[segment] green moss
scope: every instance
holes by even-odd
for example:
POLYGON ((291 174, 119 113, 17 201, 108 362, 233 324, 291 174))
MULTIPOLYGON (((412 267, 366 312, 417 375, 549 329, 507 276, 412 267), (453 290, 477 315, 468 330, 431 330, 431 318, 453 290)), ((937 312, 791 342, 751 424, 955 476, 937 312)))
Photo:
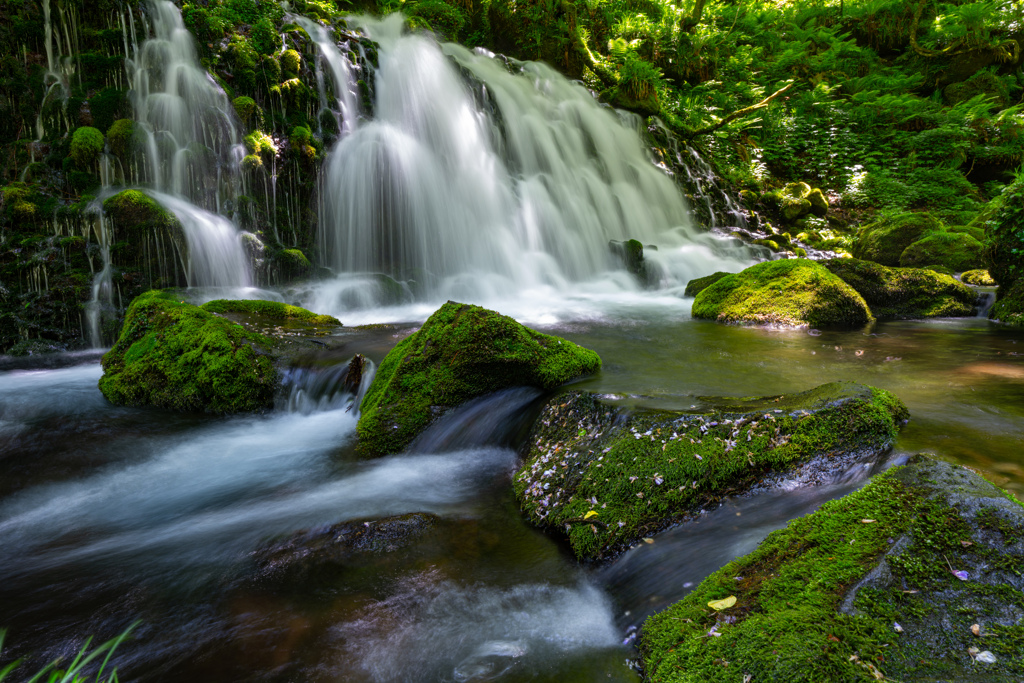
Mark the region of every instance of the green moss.
POLYGON ((271 259, 273 267, 280 281, 287 282, 309 277, 313 271, 313 266, 303 252, 298 249, 286 249, 276 252, 271 259))
POLYGON ((223 314, 234 314, 253 315, 269 321, 292 321, 318 325, 327 325, 340 326, 341 322, 332 316, 317 314, 300 307, 279 302, 262 300, 215 300, 200 306, 204 310, 212 313, 223 314))
POLYGON ((543 411, 530 438, 529 451, 512 482, 521 506, 531 521, 566 533, 577 556, 587 558, 603 557, 704 508, 715 506, 724 496, 750 490, 771 475, 788 472, 814 459, 824 458, 823 467, 832 468, 842 456, 884 452, 890 447, 907 412, 901 401, 887 392, 847 382, 829 384, 795 395, 754 399, 710 399, 715 403, 700 412, 638 411, 627 415, 587 394, 575 393, 553 399, 543 411))
POLYGON ((302 65, 302 59, 300 54, 294 49, 288 49, 280 56, 280 64, 283 71, 284 75, 290 78, 294 78, 298 73, 302 65))
POLYGON ((908 246, 900 256, 900 266, 917 267, 934 264, 945 266, 956 272, 978 269, 984 265, 983 253, 984 247, 977 239, 966 233, 934 232, 908 246))
POLYGON ((965 284, 979 286, 995 286, 996 282, 990 275, 988 271, 984 269, 976 269, 962 272, 961 279, 965 284))
MULTIPOLYGON (((727 565, 706 579, 691 595, 645 622, 641 647, 646 672, 651 682, 734 681, 751 674, 754 680, 819 681, 924 680, 1017 680, 1024 671, 1024 649, 1002 648, 1004 636, 1014 640, 1024 595, 1003 578, 1008 575, 991 565, 1000 559, 1020 562, 1019 550, 1008 555, 1001 535, 994 540, 981 530, 995 513, 976 514, 978 501, 995 500, 999 492, 979 477, 947 464, 920 458, 907 467, 890 470, 859 491, 822 506, 819 511, 769 535, 754 552, 727 565), (981 670, 966 652, 970 645, 999 652, 1000 661, 981 670), (707 602, 735 595, 736 606, 719 612, 707 608, 707 602), (981 622, 984 636, 973 636, 969 627, 981 622), (969 572, 966 582, 953 575, 952 568, 969 572)), ((996 516, 1002 526, 1019 534, 1023 518, 1004 507, 996 516)))
POLYGON ((401 451, 425 427, 443 412, 475 397, 509 387, 531 385, 548 391, 574 378, 596 372, 602 363, 596 353, 566 340, 532 331, 510 318, 477 306, 448 302, 434 313, 419 331, 401 341, 384 359, 362 403, 358 429, 360 449, 367 454, 379 455, 401 451))
POLYGON ((107 132, 107 137, 111 152, 124 162, 128 161, 134 149, 134 124, 133 120, 128 118, 115 121, 110 127, 107 132))
POLYGON ((466 16, 459 8, 442 0, 422 0, 412 5, 409 16, 411 26, 422 26, 439 33, 451 41, 458 41, 462 29, 466 22, 466 16))
POLYGON ((78 168, 87 169, 96 161, 104 147, 104 134, 95 128, 84 126, 75 130, 70 144, 70 158, 78 168))
POLYGON ((136 298, 128 308, 120 336, 114 346, 103 358, 104 375, 99 382, 99 389, 114 404, 139 406, 148 405, 189 412, 230 413, 263 410, 272 406, 277 383, 277 373, 271 360, 265 353, 270 347, 270 341, 261 335, 245 331, 241 326, 190 304, 179 301, 171 294, 160 291, 151 291, 136 298))
POLYGON ((883 219, 875 223, 863 226, 859 231, 853 245, 852 253, 855 258, 872 261, 888 266, 899 266, 901 256, 906 248, 927 233, 942 230, 943 226, 937 219, 926 213, 904 213, 883 219))
POLYGON ((977 296, 973 290, 951 277, 928 270, 912 268, 889 268, 873 262, 854 259, 832 259, 821 263, 853 288, 864 298, 871 310, 873 316, 879 319, 908 319, 930 317, 974 316, 977 296))
POLYGON ((255 154, 250 154, 243 157, 241 164, 243 170, 252 173, 256 172, 263 168, 263 163, 261 157, 255 154))
POLYGON ((1009 290, 1024 274, 1024 178, 1007 187, 992 203, 997 206, 990 220, 986 221, 986 232, 988 243, 985 255, 987 267, 993 279, 1003 288, 1009 290))
POLYGON ((296 126, 292 128, 289 138, 289 143, 294 147, 299 148, 303 148, 309 145, 312 138, 312 134, 310 130, 303 126, 296 126))
POLYGON ((1011 287, 1007 288, 1001 286, 999 291, 997 300, 990 310, 989 317, 1010 326, 1024 328, 1024 279, 1018 279, 1011 287))
POLYGON ((698 294, 691 309, 694 318, 705 318, 725 322, 746 322, 759 324, 810 325, 814 327, 847 326, 862 325, 871 320, 871 314, 861 295, 818 263, 803 258, 763 262, 738 273, 721 278, 698 294))
POLYGON ((240 119, 246 127, 251 127, 257 122, 259 108, 253 98, 246 96, 238 96, 231 102, 240 119))
POLYGON ((687 284, 683 294, 688 297, 695 296, 709 286, 731 273, 720 271, 707 276, 690 280, 687 284))
MULTIPOLYGON (((110 128, 116 120, 132 115, 131 110, 125 91, 114 88, 105 88, 89 100, 89 107, 92 117, 93 126, 100 131, 110 128)), ((118 69, 123 69, 123 58, 114 57, 118 69)))
POLYGON ((250 155, 256 155, 263 159, 265 163, 269 163, 277 153, 277 147, 272 138, 261 131, 256 131, 244 137, 244 143, 250 155))
POLYGON ((139 229, 151 227, 168 227, 173 225, 176 221, 173 215, 165 210, 155 201, 140 190, 125 190, 103 201, 103 209, 117 227, 123 229, 139 229))

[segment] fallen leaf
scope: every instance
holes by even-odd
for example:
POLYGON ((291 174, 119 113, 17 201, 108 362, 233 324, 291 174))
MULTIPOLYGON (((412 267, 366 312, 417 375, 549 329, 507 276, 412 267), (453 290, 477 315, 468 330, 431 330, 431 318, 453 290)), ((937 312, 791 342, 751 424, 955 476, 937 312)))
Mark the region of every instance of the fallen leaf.
POLYGON ((981 632, 981 628, 979 624, 974 624, 969 628, 971 628, 971 632, 976 636, 980 636, 981 632))
POLYGON ((964 547, 968 547, 974 544, 970 541, 961 541, 961 545, 964 547))
POLYGON ((708 606, 717 611, 724 610, 733 607, 736 603, 738 599, 734 596, 729 596, 723 599, 707 602, 708 606))
POLYGON ((647 537, 643 539, 644 542, 648 544, 652 544, 655 542, 653 538, 647 537))
POLYGON ((593 510, 590 510, 585 514, 583 518, 584 520, 589 519, 593 517, 597 517, 599 513, 593 510))
POLYGON ((870 523, 874 523, 877 521, 873 519, 862 519, 861 522, 866 524, 870 523))

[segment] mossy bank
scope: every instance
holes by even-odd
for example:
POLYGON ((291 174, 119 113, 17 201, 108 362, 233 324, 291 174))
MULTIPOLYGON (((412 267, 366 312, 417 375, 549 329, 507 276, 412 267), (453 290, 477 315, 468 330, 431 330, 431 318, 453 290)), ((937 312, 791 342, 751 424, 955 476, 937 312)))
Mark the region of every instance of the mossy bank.
POLYGON ((1020 570, 1024 557, 1024 509, 1017 501, 968 470, 919 456, 908 465, 888 471, 861 490, 837 500, 769 535, 754 552, 729 564, 703 581, 692 594, 646 621, 640 645, 647 678, 655 682, 778 681, 1020 681, 1024 675, 1024 582, 1020 570))
POLYGON ((955 317, 972 316, 976 314, 977 293, 951 276, 920 268, 889 268, 872 262, 855 259, 831 259, 821 264, 855 289, 865 300, 875 318, 882 320, 936 317, 955 317))
POLYGON ((591 394, 574 392, 554 398, 542 412, 532 432, 521 469, 514 475, 513 486, 524 511, 532 523, 566 534, 577 557, 602 559, 673 523, 718 504, 722 498, 789 479, 811 484, 846 463, 876 457, 889 449, 908 414, 902 402, 887 391, 841 381, 789 396, 741 399, 707 399, 702 407, 686 412, 639 410, 632 413, 604 403, 591 394))
POLYGON ((402 451, 421 430, 449 409, 483 394, 514 386, 530 386, 551 390, 577 377, 594 373, 601 368, 601 360, 596 353, 563 339, 534 331, 507 317, 480 307, 449 301, 431 316, 420 330, 400 342, 384 359, 362 403, 358 429, 360 450, 367 455, 380 455, 402 451))

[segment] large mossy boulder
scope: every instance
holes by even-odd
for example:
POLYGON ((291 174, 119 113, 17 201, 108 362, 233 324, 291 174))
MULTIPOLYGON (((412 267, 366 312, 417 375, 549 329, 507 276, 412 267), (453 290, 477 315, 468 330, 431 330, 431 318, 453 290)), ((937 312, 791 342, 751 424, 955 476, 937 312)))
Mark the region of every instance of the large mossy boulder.
POLYGON ((566 534, 578 558, 604 558, 665 527, 718 504, 723 497, 787 481, 810 483, 857 460, 876 457, 889 449, 908 414, 903 404, 887 391, 841 381, 792 395, 750 399, 707 399, 703 408, 685 412, 643 410, 629 411, 606 404, 591 394, 576 392, 557 397, 544 408, 530 436, 523 464, 512 480, 521 508, 533 523, 566 534))
POLYGON ((323 337, 341 323, 329 316, 319 316, 305 309, 269 301, 213 301, 201 307, 188 303, 179 291, 150 291, 136 298, 129 306, 118 341, 103 357, 104 374, 99 383, 100 390, 109 401, 118 405, 158 407, 187 412, 230 413, 260 411, 272 407, 281 377, 280 366, 291 362, 299 354, 324 347, 324 341, 310 341, 309 337, 323 337))
POLYGON ((738 273, 726 276, 699 292, 692 306, 692 317, 716 320, 720 322, 822 327, 846 327, 863 325, 871 320, 871 312, 861 295, 835 275, 818 263, 807 259, 791 259, 763 262, 738 273))
POLYGON ((820 263, 857 291, 867 303, 874 317, 881 320, 925 318, 930 317, 962 317, 975 315, 977 295, 972 289, 950 276, 923 269, 909 268, 890 268, 872 262, 855 259, 832 259, 820 263))
POLYGON ((473 398, 508 387, 529 386, 551 390, 575 378, 593 373, 601 368, 599 355, 567 340, 533 331, 510 318, 480 307, 449 301, 432 315, 418 331, 400 342, 383 360, 361 405, 361 416, 358 423, 359 448, 365 455, 382 455, 401 451, 431 422, 449 410, 473 398))
POLYGON ((949 232, 932 232, 908 246, 900 256, 900 265, 906 267, 922 267, 936 265, 943 266, 955 272, 963 272, 984 267, 983 244, 970 234, 949 232))
POLYGON ((901 257, 905 249, 928 233, 941 231, 943 227, 940 221, 929 214, 912 212, 885 218, 874 223, 863 226, 859 231, 853 244, 852 255, 858 259, 873 261, 888 266, 899 266, 901 257))
POLYGON ((663 683, 730 681, 980 681, 1004 683, 1024 680, 1024 575, 1024 509, 1019 502, 966 469, 917 455, 908 465, 890 470, 859 491, 829 503, 768 536, 753 553, 733 561, 703 581, 689 596, 645 621, 640 648, 648 681, 663 683))
POLYGON ((103 210, 118 230, 141 230, 147 228, 170 228, 176 224, 175 216, 167 211, 149 196, 140 190, 128 189, 120 192, 106 199, 103 203, 103 210))

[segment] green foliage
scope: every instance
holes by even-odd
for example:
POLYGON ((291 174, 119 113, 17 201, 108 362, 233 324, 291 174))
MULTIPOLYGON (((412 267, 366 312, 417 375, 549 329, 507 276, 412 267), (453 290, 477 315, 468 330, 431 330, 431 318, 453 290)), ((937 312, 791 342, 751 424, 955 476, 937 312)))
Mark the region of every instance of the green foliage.
POLYGON ((727 272, 720 271, 710 275, 690 280, 687 284, 685 290, 684 295, 688 297, 695 297, 697 294, 724 277, 731 274, 727 272))
MULTIPOLYGON (((86 668, 94 661, 103 657, 94 679, 95 683, 117 683, 118 679, 116 666, 108 675, 104 675, 112 655, 119 645, 128 638, 139 623, 130 626, 120 635, 90 650, 92 638, 87 638, 81 649, 66 669, 58 668, 61 660, 56 660, 47 665, 27 679, 28 683, 36 683, 42 681, 49 683, 86 683, 91 679, 85 673, 86 668)), ((4 681, 21 666, 21 660, 17 660, 0 669, 0 682, 4 681)), ((0 629, 0 652, 6 635, 6 630, 0 629)))
POLYGON ((815 327, 857 326, 869 322, 872 318, 870 310, 861 295, 818 263, 804 259, 790 259, 763 262, 738 273, 723 277, 697 294, 692 307, 692 317, 716 320, 720 322, 780 325, 808 325, 815 327))
POLYGON ((245 96, 238 96, 231 102, 240 119, 246 127, 251 127, 257 124, 260 117, 259 107, 251 97, 245 96))
POLYGON ((1015 183, 1006 188, 1000 198, 999 205, 992 218, 986 224, 986 234, 988 238, 988 246, 985 254, 988 264, 988 270, 994 280, 1006 291, 1024 276, 1024 176, 1020 176, 1015 183))
POLYGON ((233 413, 264 410, 272 406, 278 378, 277 372, 267 352, 272 345, 269 339, 193 305, 177 300, 171 292, 151 291, 136 298, 129 306, 118 342, 103 357, 104 374, 99 382, 99 389, 110 402, 120 405, 142 406, 148 405, 189 412, 233 413))
POLYGON ((416 26, 420 25, 444 35, 448 40, 457 41, 467 20, 463 11, 456 6, 442 0, 419 0, 415 2, 405 2, 403 9, 409 17, 411 25, 416 26))
POLYGON ((113 88, 105 88, 88 101, 94 127, 100 130, 108 130, 115 120, 131 116, 131 111, 125 91, 113 88))
POLYGON ((89 169, 97 160, 104 147, 104 134, 95 128, 84 126, 76 129, 72 137, 70 149, 70 158, 79 169, 89 169))
POLYGON ((226 314, 235 314, 255 316, 268 321, 291 321, 317 325, 341 326, 340 322, 332 316, 317 314, 303 308, 279 302, 262 300, 214 300, 202 305, 202 309, 211 313, 226 314))
POLYGON ((270 55, 274 53, 280 44, 280 39, 272 21, 269 17, 263 17, 252 26, 250 34, 251 42, 252 46, 259 55, 270 55))
POLYGON ((425 427, 443 412, 480 395, 515 386, 531 386, 551 390, 577 377, 595 372, 602 366, 598 355, 569 341, 536 332, 507 317, 477 306, 448 302, 435 312, 417 332, 403 340, 385 357, 360 407, 361 415, 358 423, 359 447, 364 454, 382 455, 401 451, 425 427))

